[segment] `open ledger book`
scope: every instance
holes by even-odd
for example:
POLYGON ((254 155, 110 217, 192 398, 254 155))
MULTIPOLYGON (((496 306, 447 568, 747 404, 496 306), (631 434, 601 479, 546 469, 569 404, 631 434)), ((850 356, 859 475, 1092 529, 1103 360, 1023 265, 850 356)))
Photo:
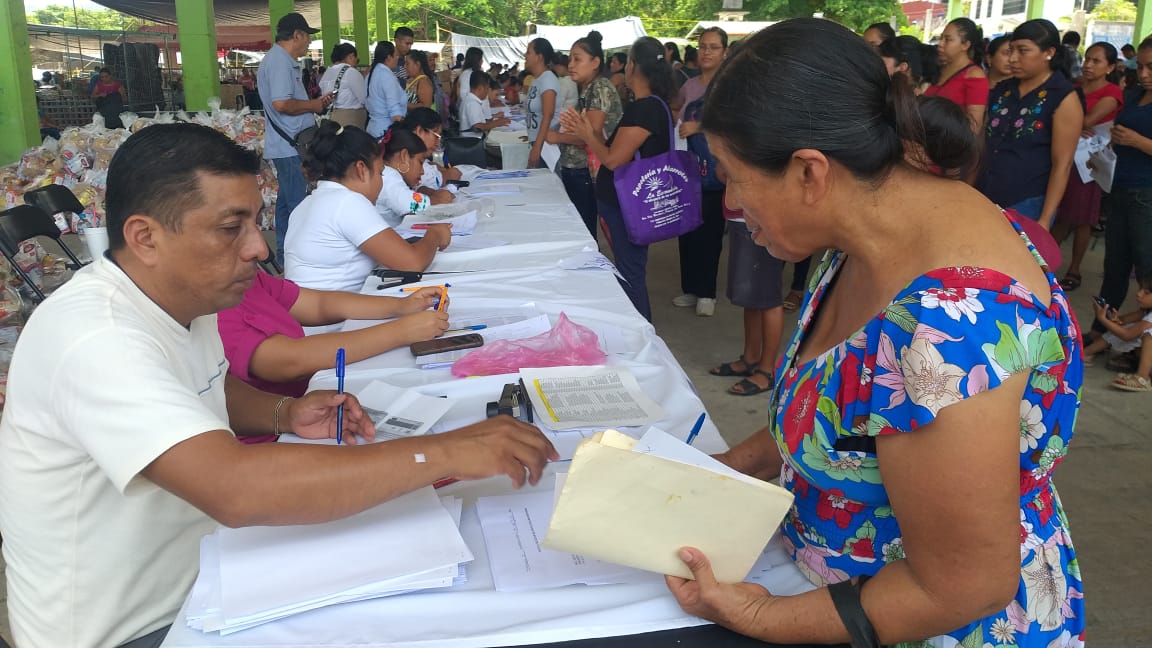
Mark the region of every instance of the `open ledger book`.
POLYGON ((682 546, 698 547, 709 558, 717 579, 725 584, 743 581, 793 503, 793 494, 777 486, 742 474, 660 430, 653 429, 638 440, 611 429, 600 432, 579 444, 567 475, 557 481, 557 500, 543 546, 649 571, 689 578, 691 574, 677 554, 682 546))

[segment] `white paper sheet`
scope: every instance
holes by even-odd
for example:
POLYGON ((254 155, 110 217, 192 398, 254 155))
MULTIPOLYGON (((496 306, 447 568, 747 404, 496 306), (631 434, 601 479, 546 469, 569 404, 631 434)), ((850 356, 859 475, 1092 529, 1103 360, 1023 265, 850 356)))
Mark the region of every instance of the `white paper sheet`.
POLYGON ((651 577, 637 570, 573 554, 545 549, 541 545, 553 507, 553 495, 549 491, 479 498, 475 504, 483 531, 496 591, 510 592, 561 587, 576 584, 608 584, 628 582, 651 577))
POLYGON ((415 236, 422 237, 426 232, 427 228, 415 227, 419 225, 442 224, 448 224, 452 226, 452 238, 469 236, 474 233, 477 223, 477 213, 474 209, 463 214, 447 218, 432 218, 425 214, 408 215, 395 229, 397 234, 404 238, 415 236))
POLYGON ((568 429, 580 427, 611 426, 629 426, 650 424, 663 417, 664 409, 644 394, 634 376, 624 367, 563 367, 532 369, 522 369, 520 374, 526 385, 539 421, 553 429, 568 429))
POLYGON ((477 186, 465 188, 462 193, 470 197, 521 194, 521 189, 520 185, 512 183, 487 183, 477 186))
POLYGON ((459 564, 474 559, 459 532, 459 502, 442 503, 430 486, 397 498, 347 519, 316 525, 222 529, 202 541, 201 572, 194 589, 196 606, 188 613, 189 626, 206 631, 234 632, 279 618, 328 605, 434 587, 447 587, 460 577, 459 564))
POLYGON ((546 142, 542 145, 541 152, 541 159, 549 170, 555 171, 557 165, 560 159, 561 151, 557 145, 546 142))
POLYGON ((413 389, 399 387, 380 381, 374 381, 357 395, 361 405, 374 423, 378 441, 422 435, 438 422, 453 405, 450 399, 427 396, 413 389))

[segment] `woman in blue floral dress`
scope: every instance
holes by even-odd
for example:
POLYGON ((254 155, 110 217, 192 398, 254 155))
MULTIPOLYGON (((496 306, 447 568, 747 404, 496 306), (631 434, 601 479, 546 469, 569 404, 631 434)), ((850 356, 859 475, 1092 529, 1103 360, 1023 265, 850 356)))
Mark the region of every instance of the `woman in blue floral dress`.
POLYGON ((755 584, 717 584, 704 555, 690 547, 680 552, 696 579, 669 578, 669 587, 685 610, 767 641, 978 648, 1083 646, 1085 621, 1080 571, 1051 475, 1066 454, 1078 410, 1083 373, 1079 329, 1057 280, 1022 233, 990 202, 969 186, 924 172, 933 163, 948 169, 969 162, 976 147, 962 118, 944 129, 920 121, 913 98, 888 81, 882 62, 850 32, 828 21, 801 19, 776 24, 749 39, 715 79, 702 126, 728 179, 728 203, 743 208, 754 239, 779 258, 797 260, 821 248, 832 248, 817 271, 795 335, 780 363, 770 425, 719 458, 741 471, 765 479, 777 477, 797 498, 781 531, 797 565, 819 589, 794 597, 775 596, 755 584), (819 55, 828 50, 845 53, 832 62, 819 55), (785 110, 782 101, 807 107, 805 111, 785 110))

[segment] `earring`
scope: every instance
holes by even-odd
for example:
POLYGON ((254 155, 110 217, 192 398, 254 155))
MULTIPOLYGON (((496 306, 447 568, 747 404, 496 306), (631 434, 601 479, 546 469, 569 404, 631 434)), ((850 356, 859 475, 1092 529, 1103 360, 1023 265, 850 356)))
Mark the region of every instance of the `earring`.
POLYGON ((410 170, 410 161, 408 161, 407 163, 406 161, 406 166, 401 170, 399 171, 403 174, 408 173, 410 170))
POLYGON ((1052 60, 1052 56, 1048 56, 1047 55, 1046 60, 1050 61, 1052 60))

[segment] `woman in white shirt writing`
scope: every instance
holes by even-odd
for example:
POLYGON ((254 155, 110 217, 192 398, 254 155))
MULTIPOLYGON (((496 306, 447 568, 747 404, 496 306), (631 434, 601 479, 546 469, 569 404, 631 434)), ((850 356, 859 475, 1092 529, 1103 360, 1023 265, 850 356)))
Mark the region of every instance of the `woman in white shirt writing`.
MULTIPOLYGON (((364 281, 377 265, 408 271, 420 271, 426 268, 438 250, 446 248, 450 241, 450 228, 445 225, 430 226, 423 239, 410 243, 401 238, 381 216, 374 204, 381 192, 386 171, 380 147, 368 133, 355 127, 339 125, 329 121, 322 124, 303 156, 304 170, 311 179, 317 181, 317 188, 292 213, 293 220, 285 241, 285 276, 302 287, 317 290, 359 291, 364 281)), ((405 150, 400 154, 393 152, 391 157, 399 167, 414 169, 418 180, 421 164, 405 150)), ((422 149, 424 145, 409 131, 402 131, 422 149)), ((385 158, 389 147, 384 143, 385 158)))

